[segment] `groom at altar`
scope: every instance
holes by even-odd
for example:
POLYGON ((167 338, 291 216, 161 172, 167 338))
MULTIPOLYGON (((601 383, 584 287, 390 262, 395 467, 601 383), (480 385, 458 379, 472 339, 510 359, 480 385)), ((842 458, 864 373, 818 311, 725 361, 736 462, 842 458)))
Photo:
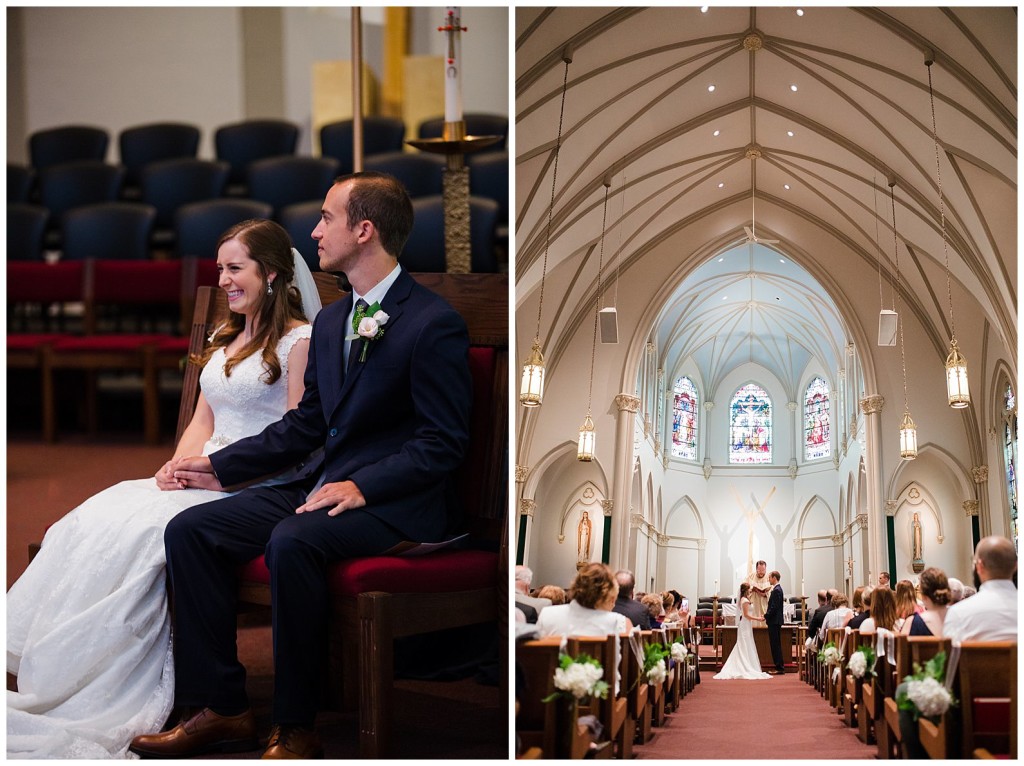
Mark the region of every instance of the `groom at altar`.
POLYGON ((236 568, 263 553, 271 578, 274 661, 273 729, 263 758, 316 758, 324 755, 314 727, 326 659, 328 608, 326 567, 339 559, 382 554, 405 541, 434 542, 445 535, 452 473, 460 466, 467 443, 471 395, 466 325, 459 314, 441 298, 418 284, 397 262, 413 223, 413 208, 404 187, 392 177, 377 173, 357 173, 339 178, 328 192, 314 236, 322 270, 347 274, 353 293, 320 311, 314 325, 300 405, 260 433, 205 457, 181 458, 174 475, 189 486, 220 490, 305 462, 302 479, 270 488, 255 488, 181 512, 166 528, 165 545, 173 593, 176 704, 200 711, 169 731, 135 737, 130 750, 144 757, 175 758, 255 749, 258 735, 236 649, 236 568))
POLYGON ((784 602, 784 594, 780 583, 781 577, 779 571, 773 571, 768 575, 771 586, 765 618, 774 667, 768 674, 776 675, 785 673, 784 660, 781 645, 781 630, 783 622, 784 602))

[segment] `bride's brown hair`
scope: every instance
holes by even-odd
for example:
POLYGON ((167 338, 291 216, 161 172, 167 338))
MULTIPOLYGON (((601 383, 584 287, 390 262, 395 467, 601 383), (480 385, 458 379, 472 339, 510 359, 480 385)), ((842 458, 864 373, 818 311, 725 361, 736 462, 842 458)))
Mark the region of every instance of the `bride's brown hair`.
POLYGON ((739 598, 745 597, 750 591, 751 586, 745 582, 740 585, 739 594, 739 598))
MULTIPOLYGON (((256 330, 252 338, 228 358, 224 366, 224 374, 230 378, 233 366, 260 350, 265 371, 261 377, 269 386, 281 377, 281 365, 275 348, 291 320, 306 321, 299 292, 292 282, 294 275, 294 264, 291 241, 286 231, 275 222, 261 219, 248 219, 229 228, 218 241, 217 250, 226 242, 235 239, 244 246, 249 257, 256 262, 258 271, 264 283, 272 271, 276 273, 271 296, 262 291, 256 315, 256 330)), ((193 356, 190 361, 201 366, 206 364, 217 349, 228 346, 245 328, 245 319, 243 315, 231 312, 225 325, 219 328, 209 345, 202 354, 193 356)))

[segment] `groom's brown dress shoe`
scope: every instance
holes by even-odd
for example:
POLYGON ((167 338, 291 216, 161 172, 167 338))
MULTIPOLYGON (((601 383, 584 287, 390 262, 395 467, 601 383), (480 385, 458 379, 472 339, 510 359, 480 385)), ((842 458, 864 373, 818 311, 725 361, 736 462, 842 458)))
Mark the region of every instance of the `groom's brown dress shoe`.
POLYGON ((258 749, 255 719, 251 710, 235 716, 221 716, 207 708, 166 732, 136 736, 128 749, 143 758, 184 758, 210 753, 231 753, 258 749))
POLYGON ((324 757, 323 747, 314 729, 288 725, 275 725, 272 730, 266 751, 262 754, 262 759, 319 759, 324 757))

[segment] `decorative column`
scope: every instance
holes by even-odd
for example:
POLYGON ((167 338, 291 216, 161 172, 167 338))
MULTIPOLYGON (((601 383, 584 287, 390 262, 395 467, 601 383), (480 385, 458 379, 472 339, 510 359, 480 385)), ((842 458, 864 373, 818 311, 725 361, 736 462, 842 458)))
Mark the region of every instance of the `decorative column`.
POLYGON ((614 506, 614 500, 606 499, 601 501, 603 513, 603 528, 602 551, 602 563, 608 564, 610 560, 610 547, 611 535, 612 513, 614 506))
POLYGON ((971 520, 972 532, 972 551, 976 548, 981 537, 980 532, 979 517, 980 501, 976 500, 964 500, 962 506, 966 515, 971 520))
MULTIPOLYGON (((527 527, 528 517, 524 515, 519 519, 517 534, 516 564, 520 565, 524 563, 527 535, 527 527)), ((517 464, 515 466, 515 473, 516 495, 517 507, 521 507, 523 487, 530 469, 526 466, 517 464)))
MULTIPOLYGON (((976 496, 980 498, 988 498, 987 487, 981 486, 987 483, 989 476, 989 470, 987 465, 972 466, 971 473, 977 487, 976 496)), ((982 535, 982 531, 980 509, 980 502, 979 500, 977 506, 972 518, 972 529, 973 543, 975 547, 980 540, 982 535)), ((991 534, 991 519, 986 519, 985 530, 985 534, 991 534)))
POLYGON ((895 577, 896 569, 896 560, 895 539, 894 518, 897 511, 897 505, 895 500, 887 500, 884 502, 885 522, 885 529, 888 542, 886 558, 884 562, 884 567, 880 566, 876 571, 879 572, 885 570, 889 571, 891 578, 895 577))
MULTIPOLYGON (((883 516, 882 445, 881 424, 881 415, 885 402, 883 395, 873 394, 860 399, 860 408, 865 417, 865 455, 866 487, 868 498, 867 506, 870 534, 868 566, 869 571, 878 572, 886 569, 886 536, 882 522, 883 516)), ((888 571, 894 571, 894 567, 888 571)))
POLYGON ((790 454, 795 457, 799 454, 797 446, 802 440, 802 436, 803 430, 800 417, 796 415, 799 405, 795 402, 790 401, 785 405, 790 413, 791 430, 792 434, 790 454))
POLYGON ((704 461, 708 468, 705 472, 705 479, 709 478, 710 460, 710 422, 711 412, 716 404, 712 401, 705 401, 702 406, 705 412, 703 423, 698 423, 698 429, 699 437, 703 443, 703 448, 701 452, 698 456, 703 455, 704 461))
POLYGON ((706 573, 706 553, 707 539, 700 537, 697 541, 698 558, 697 567, 698 573, 697 594, 695 594, 694 603, 701 594, 706 592, 705 571, 706 573))
POLYGON ((519 532, 519 548, 517 552, 517 565, 525 564, 525 551, 527 546, 529 526, 537 507, 536 503, 533 499, 523 498, 519 504, 520 521, 519 532))
POLYGON ((615 530, 610 534, 609 565, 614 569, 626 568, 628 552, 625 548, 629 538, 629 514, 622 511, 630 507, 631 472, 633 465, 633 418, 639 409, 640 401, 637 397, 630 394, 621 393, 615 396, 613 400, 617 410, 613 475, 612 480, 612 509, 619 509, 618 518, 613 522, 606 522, 606 529, 615 530))

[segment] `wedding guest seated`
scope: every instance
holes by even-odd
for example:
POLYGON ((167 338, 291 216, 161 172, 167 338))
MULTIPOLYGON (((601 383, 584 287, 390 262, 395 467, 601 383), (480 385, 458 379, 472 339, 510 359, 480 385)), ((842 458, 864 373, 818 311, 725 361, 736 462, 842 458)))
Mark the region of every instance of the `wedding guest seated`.
POLYGON ((537 623, 538 614, 546 607, 551 605, 551 600, 544 598, 530 596, 530 586, 533 576, 532 570, 528 567, 518 564, 515 569, 515 603, 525 614, 529 623, 537 623))
POLYGON ((818 646, 817 637, 825 616, 830 611, 832 607, 826 590, 822 589, 817 592, 818 606, 813 614, 809 623, 807 634, 808 638, 804 644, 809 648, 815 648, 818 646))
POLYGON ((1012 578, 1017 568, 1017 557, 1013 543, 1004 537, 990 536, 981 540, 977 545, 974 558, 974 575, 980 586, 976 595, 965 599, 949 608, 943 625, 943 635, 957 641, 1017 641, 1018 594, 1012 578))
POLYGON ((855 616, 861 613, 864 609, 863 598, 863 593, 866 588, 863 586, 859 586, 855 588, 850 605, 853 611, 855 616))
POLYGON ((826 636, 829 629, 832 629, 845 627, 850 618, 853 616, 853 610, 849 607, 847 598, 845 594, 839 593, 832 600, 832 610, 827 613, 823 620, 821 629, 819 631, 819 640, 823 641, 826 636))
POLYGON ((871 603, 872 595, 875 589, 869 585, 864 587, 863 592, 861 595, 863 606, 861 611, 853 616, 846 625, 852 629, 859 630, 863 622, 867 620, 871 612, 871 603))
POLYGON ((681 595, 678 613, 678 626, 682 629, 688 629, 696 626, 696 620, 689 607, 689 601, 686 597, 681 595))
POLYGON ((967 599, 977 594, 977 590, 974 586, 968 585, 963 585, 963 595, 961 600, 967 599))
POLYGON ((662 596, 664 611, 663 623, 673 623, 677 622, 679 617, 678 604, 681 598, 677 592, 669 590, 664 592, 662 596))
POLYGON ((635 579, 633 573, 628 570, 620 570, 614 575, 618 586, 618 594, 612 610, 630 619, 633 625, 639 626, 643 630, 649 630, 651 626, 647 610, 639 602, 634 596, 635 579))
POLYGON ((900 580, 897 584, 895 594, 896 613, 897 617, 895 627, 897 631, 901 631, 904 622, 908 620, 916 613, 917 609, 916 591, 913 584, 910 580, 900 580))
POLYGON ((945 573, 938 568, 930 567, 921 572, 920 583, 921 594, 925 609, 920 613, 915 613, 903 623, 900 633, 913 636, 932 636, 941 637, 943 633, 943 625, 948 608, 951 602, 951 593, 945 573))
POLYGON ((561 635, 566 636, 588 636, 616 634, 632 630, 632 624, 627 617, 612 611, 620 588, 609 566, 599 563, 591 563, 584 566, 578 573, 571 586, 572 599, 568 604, 545 607, 538 617, 537 628, 541 636, 561 635))
POLYGON ((964 583, 958 579, 953 577, 948 578, 949 587, 951 594, 951 605, 960 601, 964 596, 964 583))
POLYGON ((890 580, 890 574, 884 571, 879 573, 878 582, 877 587, 891 589, 890 580))
POLYGON ((662 627, 663 623, 664 609, 662 597, 657 594, 647 594, 641 600, 641 604, 647 609, 652 629, 662 627))
POLYGON ((873 591, 870 600, 871 615, 860 624, 860 633, 868 633, 880 629, 893 630, 896 619, 895 595, 889 587, 881 586, 873 591))
POLYGON ((567 598, 566 591, 560 586, 551 584, 541 587, 537 592, 537 599, 548 599, 552 605, 561 605, 567 603, 567 598))

